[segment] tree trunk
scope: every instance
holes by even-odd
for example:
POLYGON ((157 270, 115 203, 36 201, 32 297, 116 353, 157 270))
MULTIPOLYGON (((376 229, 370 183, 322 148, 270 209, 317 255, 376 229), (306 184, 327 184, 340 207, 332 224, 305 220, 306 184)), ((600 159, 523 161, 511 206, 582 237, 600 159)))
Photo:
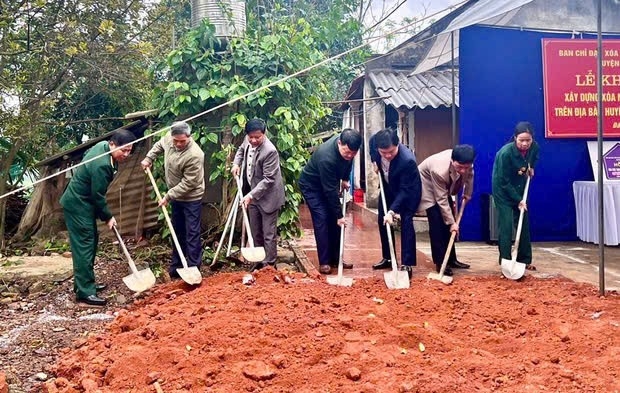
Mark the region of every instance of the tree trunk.
MULTIPOLYGON (((10 169, 16 157, 20 145, 16 143, 9 150, 5 157, 3 157, 3 164, 0 168, 0 196, 4 195, 7 192, 10 179, 10 169)), ((5 240, 6 222, 6 213, 7 197, 0 199, 0 250, 4 251, 6 244, 5 240)))
MULTIPOLYGON (((0 251, 4 251, 6 246, 5 237, 6 213, 6 206, 7 198, 2 198, 4 199, 0 199, 0 251)), ((0 195, 4 195, 6 188, 5 183, 0 181, 1 182, 0 187, 0 195)))
MULTIPOLYGON (((65 187, 67 181, 64 175, 60 175, 41 183, 37 184, 34 189, 29 203, 20 222, 17 232, 12 239, 13 242, 19 242, 28 240, 35 234, 53 237, 60 231, 65 230, 62 211, 58 202, 65 187)), ((41 178, 49 176, 54 169, 45 166, 40 173, 41 178)))

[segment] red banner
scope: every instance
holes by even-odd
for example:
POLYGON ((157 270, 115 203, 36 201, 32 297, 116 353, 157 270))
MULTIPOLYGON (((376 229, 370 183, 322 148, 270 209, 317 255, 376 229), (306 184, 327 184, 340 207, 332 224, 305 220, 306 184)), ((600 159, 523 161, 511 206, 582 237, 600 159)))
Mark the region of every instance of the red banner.
MULTIPOLYGON (((545 119, 546 138, 555 138, 596 137, 598 112, 597 106, 598 98, 596 82, 597 64, 597 41, 577 39, 542 39, 545 119)), ((603 40, 603 113, 604 119, 603 128, 605 137, 620 137, 620 40, 603 40)))

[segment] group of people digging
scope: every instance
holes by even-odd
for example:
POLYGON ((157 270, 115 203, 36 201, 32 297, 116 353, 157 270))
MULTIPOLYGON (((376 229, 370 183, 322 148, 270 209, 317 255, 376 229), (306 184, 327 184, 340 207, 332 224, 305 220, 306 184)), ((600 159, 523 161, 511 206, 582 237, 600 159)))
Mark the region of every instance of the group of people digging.
MULTIPOLYGON (((369 155, 384 189, 387 207, 385 212, 382 204, 378 203, 378 224, 383 257, 372 269, 388 269, 392 267, 391 254, 387 231, 392 229, 395 217, 399 217, 401 224, 401 270, 406 271, 411 279, 416 260, 416 238, 412 218, 417 214, 426 214, 428 221, 432 258, 438 273, 447 252, 451 234, 459 232, 456 201, 453 197, 462 194, 461 204, 466 204, 473 194, 475 149, 469 145, 458 145, 430 156, 418 165, 412 151, 400 142, 396 130, 384 129, 374 134, 368 141, 369 155)), ((330 274, 332 268, 338 266, 338 257, 340 232, 346 224, 340 208, 339 195, 350 188, 349 179, 353 160, 362 145, 362 137, 356 130, 346 129, 320 146, 314 153, 303 170, 299 182, 299 186, 311 214, 316 242, 320 274, 330 274)), ((492 184, 494 200, 498 215, 498 231, 499 261, 511 258, 511 245, 513 228, 521 211, 524 211, 522 237, 518 249, 517 259, 526 264, 528 270, 533 270, 527 205, 523 198, 526 177, 534 175, 534 168, 538 160, 538 146, 533 137, 533 126, 528 122, 519 122, 510 141, 497 152, 493 167, 492 184)), ((453 276, 453 268, 467 269, 471 265, 458 261, 453 242, 443 275, 453 276)), ((343 268, 351 269, 354 265, 343 261, 343 268)))
MULTIPOLYGON (((416 262, 416 245, 413 216, 424 211, 428 218, 433 260, 439 270, 452 232, 459 232, 452 196, 464 190, 462 204, 472 196, 475 152, 470 145, 459 145, 431 156, 418 165, 412 151, 400 142, 396 130, 382 129, 369 139, 370 158, 383 182, 387 205, 386 212, 380 204, 378 219, 383 259, 372 267, 382 269, 392 267, 386 233, 397 216, 401 222, 401 270, 407 271, 410 279, 416 262)), ((106 300, 96 294, 106 286, 95 281, 94 264, 98 240, 97 219, 104 221, 111 230, 116 226, 116 220, 107 206, 106 193, 120 163, 131 154, 135 136, 129 131, 119 130, 107 141, 98 142, 84 156, 84 164, 76 168, 67 187, 60 200, 63 210, 71 244, 74 272, 74 290, 77 302, 87 306, 105 306, 106 300)), ((312 218, 321 274, 327 274, 338 264, 340 231, 346 224, 340 208, 340 195, 350 189, 349 179, 353 160, 360 148, 363 139, 357 130, 345 129, 318 147, 304 168, 299 180, 299 186, 312 218)), ((166 135, 156 142, 140 164, 146 171, 163 152, 165 179, 168 190, 159 201, 160 208, 171 204, 173 229, 178 235, 179 246, 190 267, 201 267, 202 249, 200 237, 200 211, 205 188, 204 173, 204 153, 192 138, 190 126, 184 122, 174 122, 166 135)), ((254 265, 253 270, 275 264, 277 255, 277 217, 285 197, 278 152, 267 136, 265 122, 259 118, 247 121, 244 141, 237 150, 231 171, 242 183, 242 204, 248 209, 249 221, 256 246, 265 248, 265 259, 254 265)), ((531 124, 523 122, 517 125, 513 139, 497 153, 493 171, 493 192, 499 216, 499 239, 500 258, 510 257, 510 244, 515 215, 528 206, 521 199, 526 176, 533 176, 538 154, 531 124)), ((531 265, 531 246, 529 240, 529 223, 526 218, 523 227, 524 235, 519 247, 519 260, 531 265)), ((171 278, 178 278, 177 269, 182 265, 178 250, 174 247, 169 272, 171 278)), ((452 248, 449 266, 443 273, 452 276, 452 268, 469 268, 467 264, 458 261, 452 248)), ((352 264, 345 262, 343 268, 353 268, 352 264)))

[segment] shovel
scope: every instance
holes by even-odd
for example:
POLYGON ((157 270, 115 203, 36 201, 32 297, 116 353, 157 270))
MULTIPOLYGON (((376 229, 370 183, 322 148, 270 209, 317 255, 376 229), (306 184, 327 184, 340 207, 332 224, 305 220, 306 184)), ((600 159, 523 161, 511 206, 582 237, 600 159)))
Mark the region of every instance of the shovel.
MULTIPOLYGON (((223 231, 215 253, 212 262, 208 267, 213 270, 217 268, 218 262, 218 256, 221 250, 221 248, 224 242, 225 237, 231 222, 234 222, 234 218, 236 218, 237 207, 239 202, 239 190, 234 199, 232 207, 230 211, 223 231)), ((232 243, 232 234, 234 231, 234 223, 231 229, 231 237, 230 239, 232 243)), ((230 243, 229 248, 230 250, 230 243)))
MULTIPOLYGON (((233 205, 234 212, 232 220, 231 225, 228 243, 228 246, 226 254, 226 259, 230 262, 237 264, 243 264, 243 262, 238 255, 233 256, 232 247, 233 240, 237 219, 238 209, 240 200, 239 198, 239 202, 233 205)), ((245 230, 245 226, 242 225, 240 247, 244 247, 245 230)), ((236 254, 240 254, 240 248, 233 253, 236 254)))
MULTIPOLYGON (((454 278, 450 276, 444 276, 444 274, 453 245, 456 237, 457 232, 452 232, 441 267, 439 273, 434 272, 428 273, 427 279, 437 280, 447 285, 451 284, 454 278)), ((466 202, 464 199, 456 219, 456 224, 459 225, 463 214, 466 202)))
POLYGON ((246 208, 243 203, 242 186, 241 180, 239 176, 235 176, 238 188, 238 193, 240 198, 240 202, 242 207, 243 218, 243 222, 247 232, 248 239, 248 243, 249 247, 241 247, 241 254, 243 255, 244 259, 250 262, 262 262, 266 256, 265 252, 264 247, 255 247, 252 235, 246 208))
MULTIPOLYGON (((197 285, 201 283, 202 277, 197 266, 188 267, 187 262, 183 253, 167 210, 165 206, 162 206, 162 210, 178 253, 182 263, 183 267, 176 270, 180 277, 187 283, 191 285, 197 285)), ((151 182, 159 202, 162 198, 152 174, 148 166, 145 170, 151 182)))
MULTIPOLYGON (((525 209, 521 209, 518 222, 514 245, 512 252, 512 259, 509 260, 502 258, 501 265, 502 274, 507 278, 514 280, 518 280, 525 274, 526 264, 516 261, 520 240, 525 209)), ((528 173, 522 201, 527 201, 530 181, 531 178, 528 173)))
POLYGON ((116 225, 114 225, 113 230, 125 256, 129 264, 132 274, 129 275, 122 278, 122 280, 129 289, 135 292, 142 292, 152 287, 156 283, 156 278, 149 268, 138 271, 133 260, 130 255, 117 229, 116 225))
MULTIPOLYGON (((399 271, 398 269, 392 236, 392 230, 391 225, 388 224, 386 228, 390 253, 392 268, 392 272, 384 272, 384 279, 388 289, 403 289, 410 288, 410 282, 408 274, 406 271, 399 271)), ((380 193, 384 214, 387 214, 387 206, 385 196, 384 187, 381 174, 379 174, 380 193)))
MULTIPOLYGON (((353 283, 353 279, 350 277, 343 277, 343 264, 344 244, 345 226, 343 225, 341 229, 340 239, 339 260, 338 268, 338 272, 336 276, 328 276, 326 279, 329 284, 334 285, 345 286, 350 287, 353 283)), ((342 214, 344 218, 346 214, 346 198, 343 190, 342 207, 342 214)))

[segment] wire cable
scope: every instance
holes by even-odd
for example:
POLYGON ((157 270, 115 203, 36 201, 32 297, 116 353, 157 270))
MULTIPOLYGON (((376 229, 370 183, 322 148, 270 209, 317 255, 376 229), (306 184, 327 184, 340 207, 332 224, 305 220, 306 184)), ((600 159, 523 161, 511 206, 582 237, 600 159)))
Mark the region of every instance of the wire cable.
MULTIPOLYGON (((295 77, 322 66, 330 62, 345 56, 399 31, 405 29, 426 19, 429 19, 447 10, 454 8, 454 6, 449 6, 444 9, 415 22, 398 28, 379 36, 370 39, 364 43, 349 49, 339 54, 334 55, 292 74, 283 77, 264 86, 262 86, 252 91, 231 99, 228 101, 184 119, 185 122, 189 122, 217 110, 228 106, 246 98, 275 86, 295 77)), ((91 162, 121 149, 125 146, 120 146, 116 148, 89 159, 68 167, 53 174, 37 180, 30 184, 11 191, 0 196, 0 200, 9 196, 34 187, 36 185, 91 162)), ((166 126, 162 128, 135 140, 132 144, 134 144, 158 134, 168 131, 171 126, 166 126)))

